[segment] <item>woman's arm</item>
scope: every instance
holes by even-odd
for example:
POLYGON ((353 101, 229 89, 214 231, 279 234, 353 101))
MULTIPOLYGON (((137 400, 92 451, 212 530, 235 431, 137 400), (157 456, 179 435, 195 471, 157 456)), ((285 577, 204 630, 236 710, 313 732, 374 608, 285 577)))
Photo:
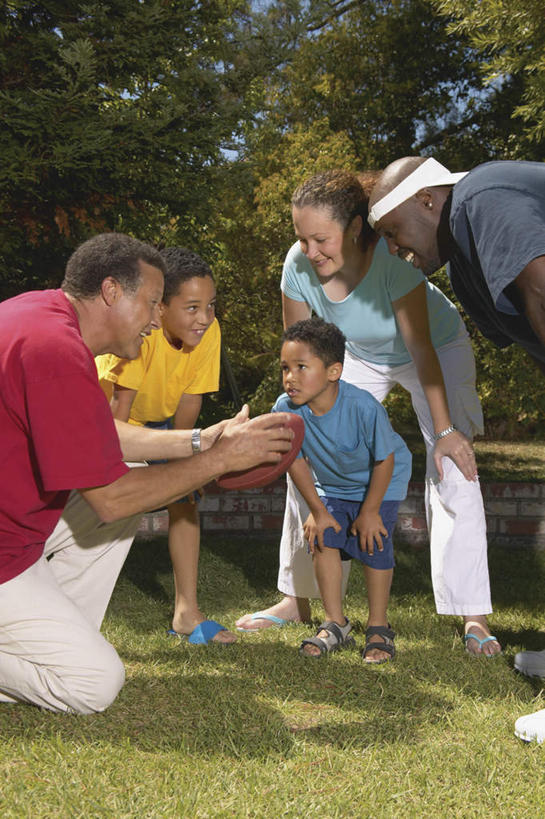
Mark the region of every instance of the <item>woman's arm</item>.
POLYGON ((286 329, 299 320, 307 319, 311 317, 311 309, 306 302, 302 302, 291 299, 282 292, 282 308, 284 329, 286 329))
MULTIPOLYGON (((392 305, 401 334, 413 361, 430 410, 436 434, 452 426, 443 377, 439 361, 431 340, 428 313, 425 284, 421 283, 403 297, 394 301, 392 305)), ((468 480, 475 480, 477 476, 476 462, 471 442, 462 432, 455 431, 435 442, 434 459, 440 480, 443 476, 441 459, 446 456, 450 457, 468 480)))

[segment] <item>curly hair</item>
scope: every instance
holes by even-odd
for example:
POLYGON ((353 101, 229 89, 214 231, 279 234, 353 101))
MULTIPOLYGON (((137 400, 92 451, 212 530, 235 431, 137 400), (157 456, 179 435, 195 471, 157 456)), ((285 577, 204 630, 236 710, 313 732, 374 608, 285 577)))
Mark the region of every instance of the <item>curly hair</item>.
POLYGON ((214 280, 212 271, 208 264, 197 254, 183 247, 169 247, 161 250, 161 255, 166 265, 163 301, 167 306, 178 291, 181 283, 195 277, 203 278, 207 276, 214 280))
POLYGON ((118 281, 125 292, 133 294, 138 288, 141 281, 141 271, 139 263, 141 260, 165 273, 165 264, 158 251, 151 246, 126 234, 111 232, 96 235, 80 245, 69 258, 61 288, 70 295, 79 299, 92 299, 100 293, 102 283, 106 277, 111 277, 118 281))
POLYGON ((320 358, 326 367, 334 363, 344 363, 345 347, 345 337, 341 330, 334 324, 326 322, 317 315, 307 319, 296 322, 285 330, 281 338, 281 345, 288 341, 298 341, 307 344, 315 355, 320 358))
POLYGON ((332 218, 341 225, 345 231, 356 216, 360 215, 363 223, 360 237, 363 250, 367 248, 371 242, 376 239, 376 235, 367 222, 369 196, 374 185, 381 172, 367 171, 357 175, 347 171, 338 169, 318 173, 306 180, 294 191, 291 201, 292 207, 302 208, 307 206, 317 208, 327 208, 332 218))

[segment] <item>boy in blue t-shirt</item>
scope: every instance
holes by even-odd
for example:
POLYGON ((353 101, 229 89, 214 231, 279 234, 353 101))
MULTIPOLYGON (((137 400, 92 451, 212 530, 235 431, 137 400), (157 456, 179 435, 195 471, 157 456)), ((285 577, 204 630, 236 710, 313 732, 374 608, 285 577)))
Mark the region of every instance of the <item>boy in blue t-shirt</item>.
POLYGON ((395 633, 388 624, 387 609, 394 565, 392 537, 400 501, 405 498, 411 470, 411 455, 401 437, 393 431, 386 412, 370 393, 341 380, 346 338, 336 326, 315 317, 291 325, 282 336, 281 363, 285 393, 276 402, 273 411, 288 411, 302 416, 305 423, 305 436, 301 452, 288 472, 308 505, 311 512, 304 524, 304 533, 313 556, 314 568, 326 617, 315 636, 302 641, 300 654, 316 657, 354 643, 351 624, 344 614, 342 606, 342 560, 355 558, 363 564, 368 594, 369 613, 362 657, 369 663, 382 663, 393 659, 395 633))

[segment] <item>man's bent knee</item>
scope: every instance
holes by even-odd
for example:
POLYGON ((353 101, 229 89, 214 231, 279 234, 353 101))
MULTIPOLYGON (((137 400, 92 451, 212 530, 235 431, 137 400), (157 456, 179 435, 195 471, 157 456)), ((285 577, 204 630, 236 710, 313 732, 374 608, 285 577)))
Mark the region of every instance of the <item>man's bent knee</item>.
POLYGON ((99 658, 96 658, 94 664, 80 669, 78 675, 70 680, 65 679, 66 693, 66 711, 70 713, 85 714, 90 714, 104 711, 113 703, 125 683, 125 670, 123 664, 113 647, 106 642, 99 658))

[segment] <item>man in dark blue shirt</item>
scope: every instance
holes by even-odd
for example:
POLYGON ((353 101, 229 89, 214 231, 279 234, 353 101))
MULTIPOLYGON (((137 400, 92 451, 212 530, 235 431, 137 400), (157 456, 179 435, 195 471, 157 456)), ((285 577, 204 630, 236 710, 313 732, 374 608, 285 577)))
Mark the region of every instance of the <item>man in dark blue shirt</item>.
MULTIPOLYGON (((432 158, 406 157, 390 164, 380 176, 370 198, 369 224, 387 240, 390 252, 410 262, 427 276, 447 262, 447 270, 453 289, 466 311, 484 335, 501 348, 515 342, 523 347, 545 373, 545 163, 502 161, 485 163, 466 173, 453 173, 432 158)), ((518 719, 515 725, 515 734, 525 741, 545 742, 545 709, 518 719)), ((515 658, 515 668, 530 676, 545 677, 545 652, 519 652, 515 658)))
POLYGON ((453 174, 433 159, 406 157, 389 165, 378 180, 370 199, 370 223, 387 241, 391 252, 411 262, 428 276, 448 261, 447 270, 453 289, 466 311, 484 335, 501 348, 515 342, 524 348, 545 371, 545 163, 507 161, 486 163, 465 174, 453 174))

